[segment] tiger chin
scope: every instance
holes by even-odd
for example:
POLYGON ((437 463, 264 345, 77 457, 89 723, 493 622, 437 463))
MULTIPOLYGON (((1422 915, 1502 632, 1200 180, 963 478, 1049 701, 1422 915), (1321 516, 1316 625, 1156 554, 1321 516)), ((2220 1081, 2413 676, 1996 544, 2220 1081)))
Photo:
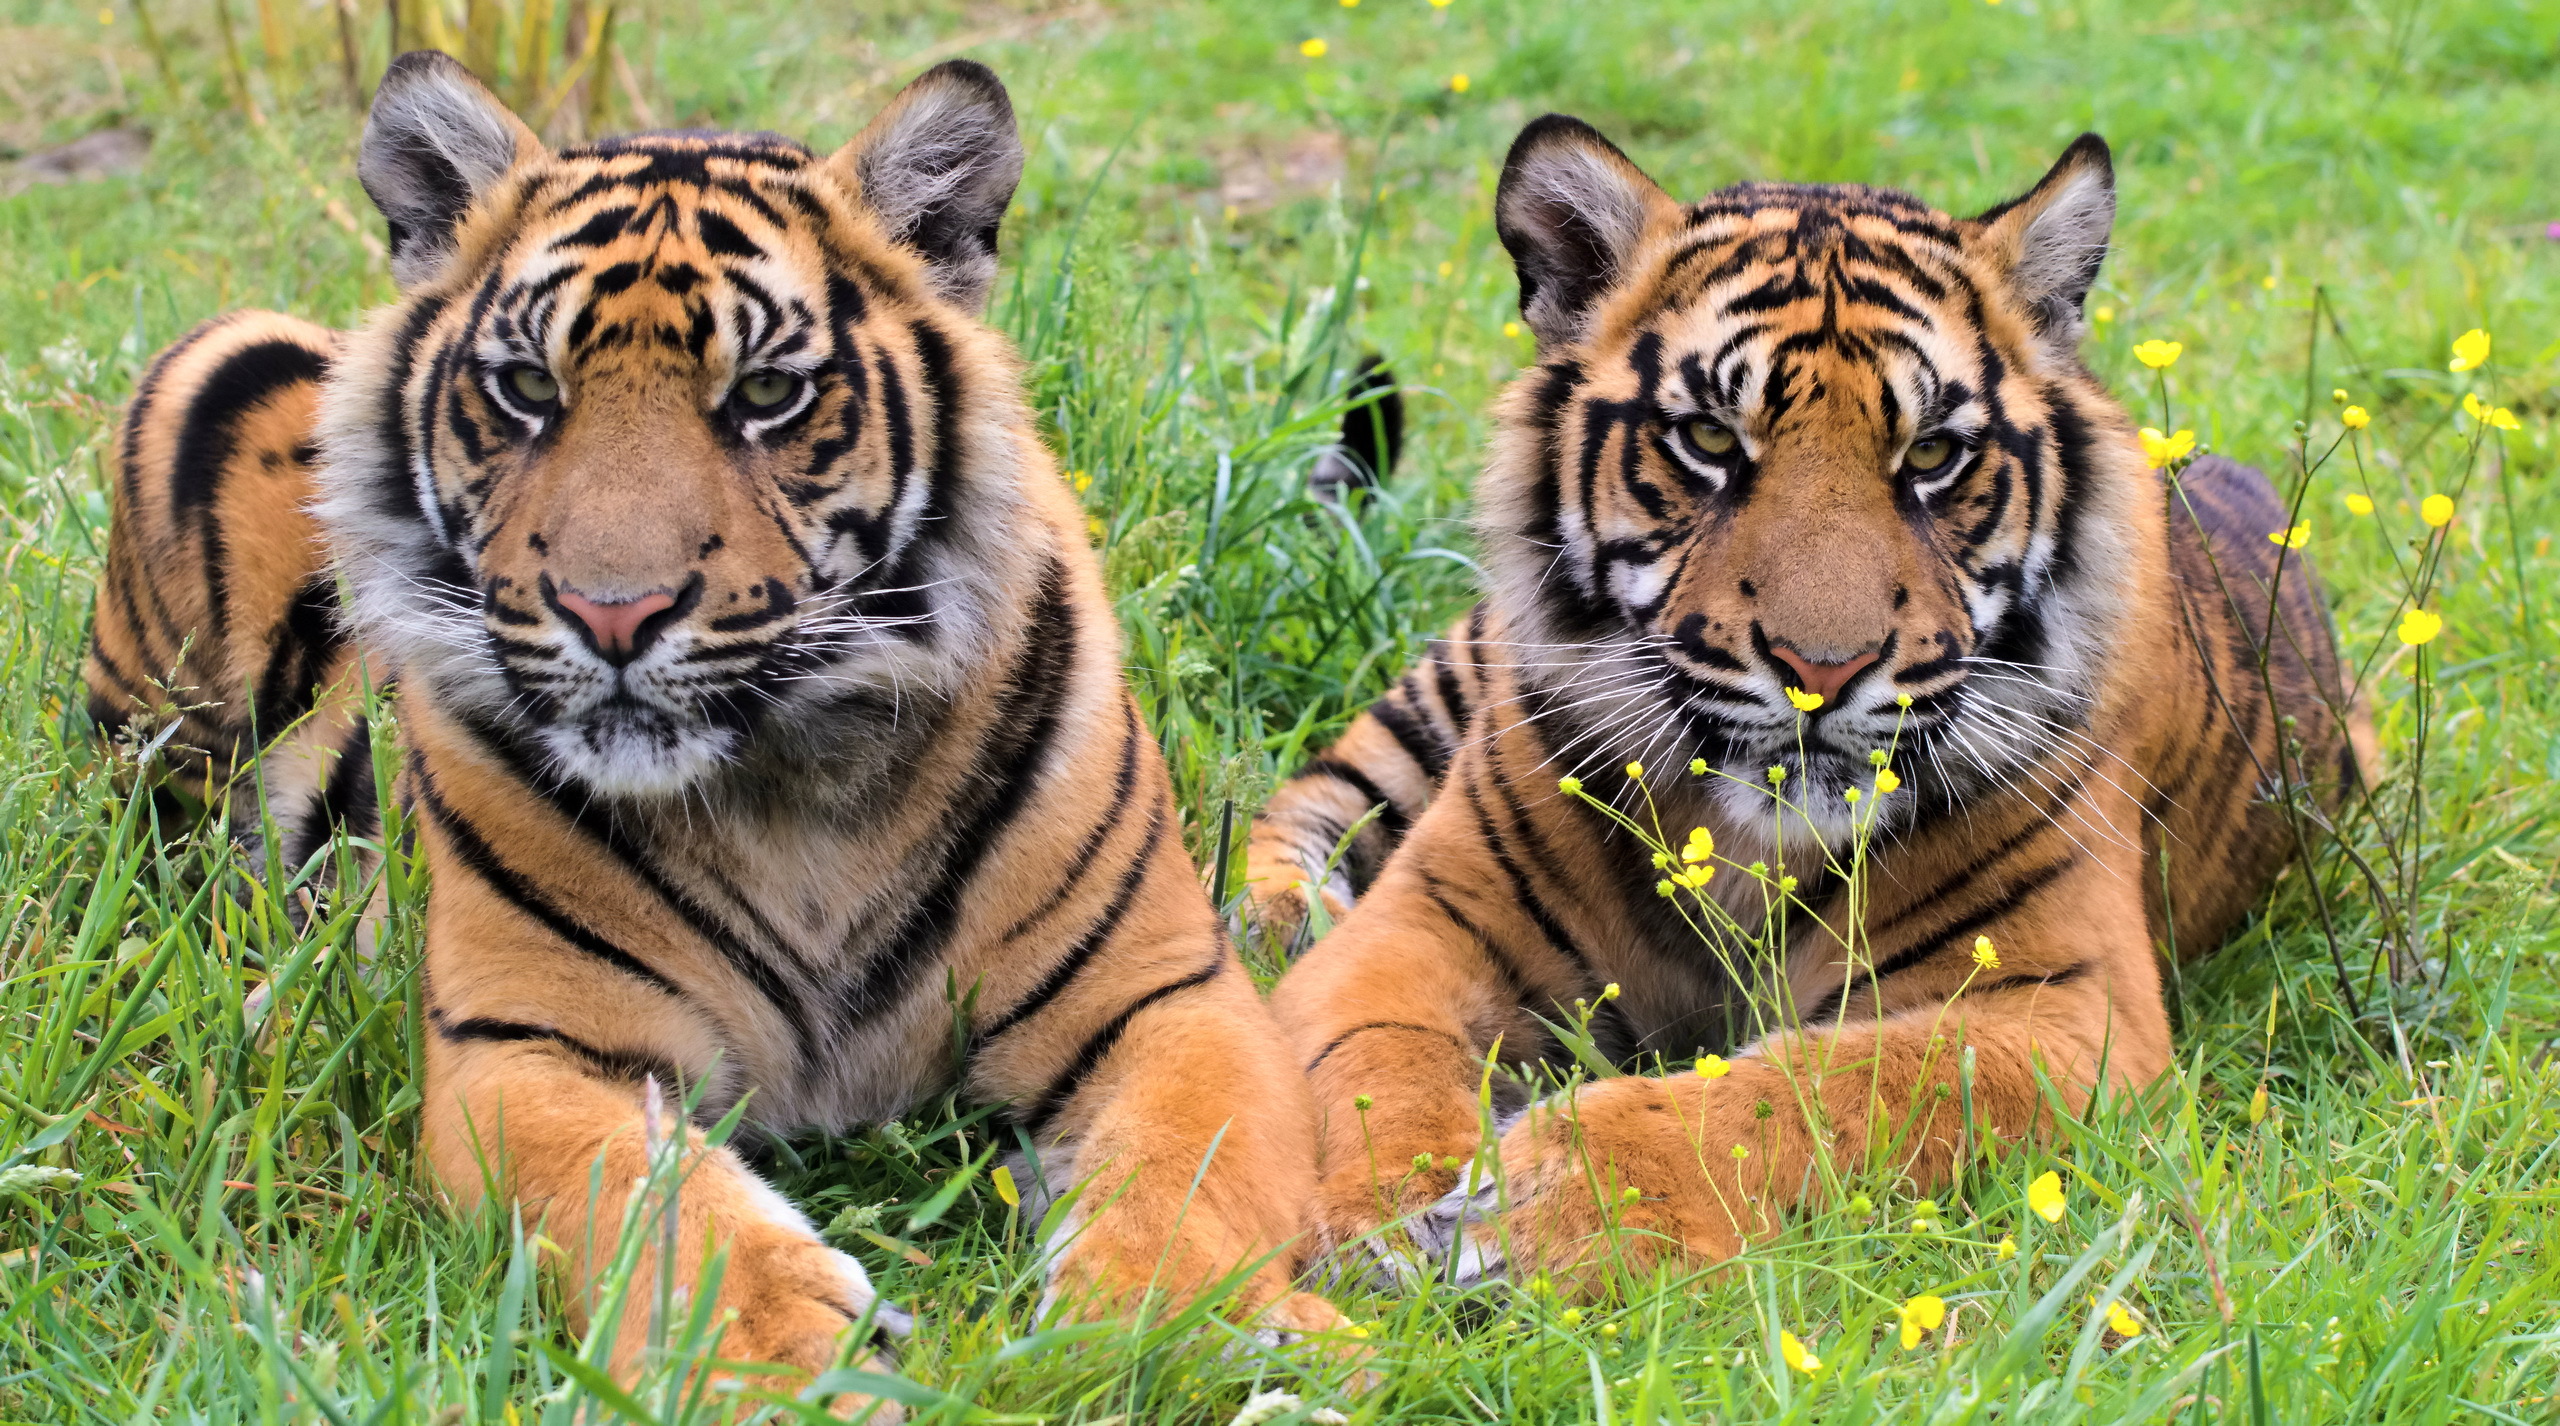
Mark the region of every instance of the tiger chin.
MULTIPOLYGON (((646 1101, 692 1105, 672 1264, 651 1230, 627 1302, 646 1302, 663 1273, 689 1286, 720 1251, 721 1357, 781 1364, 796 1386, 843 1363, 883 1365, 905 1317, 734 1153, 698 1132, 740 1105, 753 1134, 876 1124, 949 1089, 993 1105, 1035 1199, 1078 1193, 1048 1245, 1049 1302, 1090 1315, 1239 1282, 1230 1305, 1269 1332, 1340 1326, 1329 1303, 1291 1289, 1314 1158, 1312 1102, 1185 855, 1167 774, 1118 670, 1119 639, 1078 507, 1034 428, 1011 348, 980 320, 1022 155, 1008 95, 989 70, 957 60, 925 73, 832 155, 768 134, 646 134, 553 151, 450 58, 413 52, 385 75, 363 135, 358 175, 388 222, 398 300, 353 333, 254 311, 209 322, 154 361, 121 427, 113 532, 85 677, 100 727, 163 742, 176 780, 214 797, 239 781, 288 869, 377 827, 368 690, 397 687, 398 796, 433 874, 426 911, 424 1140, 433 1173, 460 1207, 513 1201, 563 1253, 564 1294, 583 1327, 645 1160, 646 1101)), ((647 1313, 627 1311, 615 1332, 616 1370, 642 1369, 647 1313)))
POLYGON ((2300 555, 2267 537, 2292 521, 2259 472, 2209 457, 2170 479, 2149 468, 2129 417, 2080 360, 2084 301, 2105 256, 2116 200, 2107 146, 2085 135, 2025 195, 1967 220, 1870 186, 1745 183, 1681 204, 1579 120, 1549 115, 1518 136, 1495 199, 1538 357, 1503 393, 1477 500, 1484 600, 1266 807, 1248 846, 1255 893, 1285 929, 1319 899, 1340 919, 1277 986, 1272 1004, 1316 1088, 1323 1135, 1318 1236, 1357 1266, 1460 1280, 1539 1273, 1574 1294, 1736 1254, 1827 1181, 1822 1164, 1942 1186, 1970 1134, 2025 1140, 2052 1127, 2041 1077, 2076 1111, 2100 1087, 2145 1084, 2170 1063, 2159 946, 2199 954, 2223 939, 2298 845, 2284 797, 2332 805, 2359 783, 2371 734, 2342 681, 2319 585, 2300 555), (1600 1053, 1623 1065, 1700 1060, 1708 1074, 1632 1073, 1529 1105, 1535 1069, 1574 1063, 1554 1031, 1580 1012, 1600 1053), (1657 820, 1673 846, 1667 863, 1601 809, 1657 820), (1517 1073, 1493 1076, 1498 1154, 1477 1162, 1489 1060, 1517 1073), (1702 940, 1709 897, 1740 929, 1702 940), (1863 832, 1863 885, 1837 874, 1863 832))

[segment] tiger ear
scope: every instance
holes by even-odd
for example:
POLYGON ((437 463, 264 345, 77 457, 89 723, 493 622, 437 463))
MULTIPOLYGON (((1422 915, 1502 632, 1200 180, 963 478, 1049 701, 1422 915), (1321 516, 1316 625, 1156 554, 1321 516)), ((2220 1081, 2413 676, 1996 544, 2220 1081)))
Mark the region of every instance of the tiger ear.
POLYGON ((2085 133, 2072 144, 2038 184, 2025 195, 1987 211, 1976 220, 1983 230, 1976 242, 2008 271, 2011 288, 2050 347, 2065 354, 2076 353, 2084 329, 2083 306, 2106 255, 2116 206, 2110 151, 2098 134, 2085 133))
POLYGON ((1513 259, 1521 285, 1520 312, 1543 348, 1566 344, 1578 338, 1591 306, 1615 284, 1655 216, 1677 205, 1597 129, 1567 115, 1549 114, 1530 123, 1512 144, 1498 186, 1495 209, 1498 235, 1513 259))
POLYGON ((473 204, 519 164, 547 153, 539 138, 458 62, 436 50, 405 52, 392 62, 377 88, 363 134, 357 166, 360 182, 388 222, 393 277, 404 288, 433 279, 451 255, 462 219, 473 204))
POLYGON ((912 82, 863 130, 827 161, 848 182, 894 240, 914 248, 926 259, 933 284, 941 297, 971 312, 982 311, 995 279, 999 225, 1023 171, 1023 152, 1008 92, 990 69, 969 60, 944 61, 912 82))

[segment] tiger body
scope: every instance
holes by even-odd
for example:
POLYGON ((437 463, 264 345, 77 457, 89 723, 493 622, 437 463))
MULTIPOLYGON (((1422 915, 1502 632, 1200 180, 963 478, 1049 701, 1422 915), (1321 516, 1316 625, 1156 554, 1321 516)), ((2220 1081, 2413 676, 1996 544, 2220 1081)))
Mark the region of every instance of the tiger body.
POLYGON ((2039 1125, 2042 1073, 2077 1106, 2102 1083, 2143 1084, 2170 1063, 2160 952, 2199 953, 2225 937, 2296 846, 2276 788, 2332 798, 2357 780, 2358 716, 2344 692, 2318 587, 2299 555, 2266 538, 2292 521, 2258 472, 2210 457, 2165 483, 2077 352, 2080 311, 2113 211, 2104 146, 2084 139, 2029 196, 1968 223, 1873 188, 1748 184, 1680 206, 1588 127, 1551 118, 1523 133, 1497 199, 1541 358, 1504 394, 1478 502, 1486 598, 1329 750, 1276 794, 1248 844, 1256 891, 1284 925, 1320 898, 1341 921, 1285 974, 1272 1003, 1316 1085, 1324 1154, 1316 1220, 1327 1244, 1438 1255, 1460 1279, 1514 1269, 1596 1291, 1605 1265, 1727 1257, 1823 1182, 1818 1154, 1941 1184, 1966 1130, 2018 1138, 2039 1125), (1609 1077, 1524 1115, 1505 1105, 1498 1162, 1474 1167, 1488 1057, 1521 1069, 1570 1062, 1555 1033, 1580 1003, 1600 1052, 1621 1064, 1715 1055, 1714 1073, 1609 1077), (1660 829, 1668 865, 1594 803, 1660 829), (1714 850, 1686 860, 1692 826, 1714 850))
MULTIPOLYGON (((982 68, 947 64, 832 158, 769 135, 646 135, 552 153, 441 56, 403 58, 376 101, 362 174, 391 221, 401 300, 353 334, 263 314, 227 319, 161 361, 131 415, 90 683, 110 723, 169 702, 132 671, 174 669, 209 779, 265 748, 345 760, 368 682, 397 684, 400 780, 434 882, 426 910, 426 1144, 442 1184, 466 1205, 486 1193, 546 1215, 574 1286, 611 1261, 629 1186, 643 1174, 645 1085, 692 1096, 707 1126, 743 1103, 751 1133, 875 1124, 952 1088, 1004 1109, 1034 1194, 1086 1185, 1053 1247, 1052 1293, 1088 1308, 1245 1277, 1239 1301, 1282 1330, 1335 1323, 1323 1301, 1288 1290, 1301 1209, 1312 1189, 1312 1106, 1183 851, 1168 778, 1118 669, 1119 640, 1082 516, 1040 441, 1004 341, 975 318, 1018 165, 1010 104, 982 68), (218 513, 171 535, 153 515, 208 469, 218 513), (295 611, 343 587, 346 636, 295 611), (322 755, 277 732, 282 713, 327 725, 322 755)), ((832 1249, 730 1149, 691 1141, 674 1272, 690 1281, 708 1245, 726 1252, 723 1353, 815 1372, 873 1349, 841 1340, 856 1321, 897 1325, 857 1263, 832 1249)), ((278 824, 365 828, 327 804, 343 781, 268 774, 278 824)), ((637 1365, 644 1314, 620 1323, 617 1361, 637 1365)))

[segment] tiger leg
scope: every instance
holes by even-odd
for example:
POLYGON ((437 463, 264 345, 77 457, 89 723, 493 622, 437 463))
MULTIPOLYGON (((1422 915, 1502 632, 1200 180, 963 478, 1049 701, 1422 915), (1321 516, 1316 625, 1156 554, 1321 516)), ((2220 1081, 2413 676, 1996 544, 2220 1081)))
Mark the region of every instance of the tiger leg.
POLYGON ((1915 948, 1925 956, 1851 990, 1831 1025, 1785 1032, 1737 1053, 1723 1074, 1609 1078, 1537 1107, 1502 1138, 1497 1172, 1475 1174, 1428 1215, 1418 1236, 1453 1249, 1460 1281, 1506 1272, 1546 1274, 1568 1294, 1597 1295, 1620 1268, 1641 1278, 1659 1261, 1718 1262, 1777 1229, 1783 1213, 1822 1188, 1824 1159, 1844 1172, 1880 1166, 1928 1192, 1948 1182, 1967 1134, 1962 1107, 1969 1092, 1977 1133, 1996 1139, 2027 1139, 2050 1124, 2039 1071, 2077 1112, 2101 1081, 2138 1086, 2167 1068, 2171 1040, 2130 851, 2112 868, 2084 858, 2021 911, 1982 921, 1997 964, 1978 963, 1969 934, 1937 947, 1877 945, 1871 965, 1886 966, 1915 948))
POLYGON ((1415 665, 1348 727, 1339 739, 1280 785, 1257 817, 1246 847, 1247 882, 1260 922, 1285 943, 1294 943, 1309 918, 1309 897, 1317 898, 1333 919, 1343 918, 1432 799, 1465 735, 1471 712, 1485 701, 1486 615, 1479 607, 1430 644, 1415 665))
POLYGON ((1209 967, 1160 984, 1124 1016, 1084 1039, 1067 1072, 1089 1071, 1048 1098, 1057 1115, 1037 1137, 1074 1143, 1072 1166, 1055 1180, 1080 1183, 1080 1197, 1060 1228, 1048 1299, 1088 1314, 1127 1310, 1152 1293, 1178 1302, 1197 1297, 1241 1269, 1245 1274, 1232 1299, 1236 1314, 1283 1333, 1321 1332, 1345 1325, 1331 1303, 1291 1286, 1304 1252, 1303 1208, 1314 1188, 1313 1108, 1303 1079, 1271 1030, 1267 1012, 1232 948, 1221 945, 1209 967))
MULTIPOLYGON (((466 1211, 493 1193, 522 1207, 527 1228, 565 1249, 566 1296, 578 1330, 589 1331, 624 1245, 619 1241, 633 1195, 651 1174, 643 1084, 582 1060, 585 1046, 543 1026, 456 1017, 438 1008, 428 1049, 427 1152, 437 1177, 466 1211)), ((667 1132, 684 1135, 673 1235, 675 1292, 665 1316, 671 1335, 691 1311, 689 1296, 714 1251, 725 1258, 714 1313, 728 1321, 716 1351, 722 1360, 781 1363, 799 1375, 751 1380, 756 1390, 787 1394, 840 1363, 883 1370, 887 1333, 905 1331, 907 1319, 876 1300, 861 1264, 821 1243, 809 1222, 725 1146, 710 1147, 684 1119, 672 1077, 665 1082, 667 1132), (862 1344, 847 1341, 847 1329, 867 1320, 875 1336, 862 1344)), ((633 1228, 642 1239, 614 1329, 612 1371, 627 1382, 647 1369, 653 1309, 667 1265, 659 1252, 663 1219, 644 1212, 633 1228)), ((872 1403, 848 1398, 837 1407, 846 1415, 872 1403)))

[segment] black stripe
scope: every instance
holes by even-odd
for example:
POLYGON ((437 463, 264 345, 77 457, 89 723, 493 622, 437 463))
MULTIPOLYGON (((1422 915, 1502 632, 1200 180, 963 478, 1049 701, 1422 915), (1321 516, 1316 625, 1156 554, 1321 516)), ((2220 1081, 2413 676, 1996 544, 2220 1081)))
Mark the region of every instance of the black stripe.
POLYGON ((1160 800, 1143 839, 1101 913, 1029 993, 980 1033, 981 1042, 993 1040, 1045 1009, 1087 966, 1095 954, 1108 943, 1135 900, 1148 873, 1154 868, 1165 832, 1165 807, 1160 800))
MULTIPOLYGON (((1978 934, 2012 912, 2074 865, 2076 857, 2067 856, 2020 875, 2005 893, 1983 907, 1913 941, 1910 945, 1875 966, 1867 975, 1864 989, 1881 996, 1882 981, 1948 950, 1964 938, 1978 934)), ((1847 980, 1802 1017, 1801 1024, 1814 1025, 1840 1014, 1859 977, 1854 966, 1847 980)))
MULTIPOLYGON (((1369 712, 1432 783, 1436 784, 1444 774, 1451 759, 1449 740, 1440 728, 1434 727, 1427 729, 1413 709, 1391 693, 1373 703, 1369 712)), ((1444 667, 1441 677, 1449 677, 1444 667)))
POLYGON ((1926 911, 1942 907, 1969 888, 2037 834, 2054 825, 2085 784, 2086 773, 2075 773, 2066 784, 2054 792, 2048 805, 2026 825, 1986 852, 1968 854, 1966 867, 1910 900, 1909 904, 1879 924, 1870 925, 1865 932, 1870 941, 1888 936, 1926 911))
MULTIPOLYGON (((1553 913, 1495 825, 1475 781, 1468 782, 1465 793, 1480 833, 1512 888, 1514 902, 1524 910, 1553 949, 1572 963, 1582 980, 1576 988, 1588 991, 1592 969, 1587 957, 1553 913)), ((1507 811, 1517 819, 1522 812, 1503 787, 1507 811)))
POLYGON ((1026 1123, 1033 1138, 1039 1138, 1117 1045, 1132 1020, 1143 1011, 1172 996, 1215 979, 1225 967, 1229 953, 1222 938, 1215 957, 1205 968, 1145 993, 1087 1039, 1064 1074, 1054 1081, 1026 1123))
POLYGON ((1373 1030, 1392 1029, 1429 1035, 1445 1040, 1455 1046, 1471 1061, 1478 1058, 1472 1046, 1458 1036, 1437 1028, 1407 1022, 1387 1021, 1372 1021, 1354 1027, 1341 1033, 1328 1043, 1307 1065, 1306 1072, 1311 1074, 1334 1053, 1353 1038, 1373 1030))
POLYGON ((268 664, 256 687, 252 727, 253 736, 263 744, 278 737, 314 707, 321 681, 346 639, 337 615, 338 600, 335 576, 324 570, 301 586, 271 634, 268 664))
POLYGON ((1113 793, 1100 818, 1070 859, 1057 887, 1041 906, 1023 917, 1005 932, 1001 940, 1010 943, 1065 904, 1077 890, 1110 833, 1117 828, 1136 788, 1141 731, 1134 702, 1123 698, 1125 729, 1113 793))
POLYGON ((1965 989, 1959 993, 1965 997, 1986 995, 1998 992, 2035 987, 2050 987, 2064 985, 2081 978, 2092 970, 2094 963, 2084 960, 2045 975, 2020 974, 1965 989))
POLYGON ((430 1009, 428 1018, 439 1037, 449 1043, 538 1043, 562 1048, 606 1078, 636 1082, 652 1076, 660 1079, 672 1102, 681 1104, 685 1084, 695 1078, 670 1060, 651 1052, 599 1047, 550 1026, 480 1017, 452 1021, 441 1008, 430 1009))
POLYGON ((1440 912, 1470 937, 1502 980, 1513 1002, 1525 1008, 1532 998, 1532 988, 1520 966, 1500 947, 1486 930, 1460 910, 1449 897, 1444 883, 1427 871, 1419 871, 1426 895, 1440 912))
POLYGON ((239 449, 237 423, 281 390, 318 381, 326 370, 327 358, 299 343, 280 338, 246 345, 223 357, 196 387, 189 400, 175 447, 170 479, 172 521, 182 530, 193 519, 201 540, 209 633, 219 641, 228 629, 228 582, 224 566, 225 540, 214 508, 227 468, 239 449))
POLYGON ((1410 825, 1408 815, 1361 770, 1352 764, 1329 757, 1322 757, 1308 764, 1292 777, 1292 781, 1318 777, 1331 779, 1351 787, 1371 806, 1378 808, 1375 825, 1398 841, 1410 825))
POLYGON ((423 757, 413 752, 409 763, 422 803, 450 842, 461 864, 488 884, 492 891, 568 944, 673 997, 683 994, 675 983, 569 915, 504 863, 474 827, 444 803, 423 757))
POLYGON ((989 724, 989 734, 971 762, 994 771, 974 807, 951 809, 952 840, 947 844, 940 872, 907 911, 862 972, 834 996, 837 1025, 852 1025, 903 1000, 922 968, 941 953, 961 919, 961 902, 981 867, 1024 810, 1045 773, 1077 657, 1075 614, 1068 600, 1064 566, 1052 559, 1024 624, 1025 636, 989 724))

